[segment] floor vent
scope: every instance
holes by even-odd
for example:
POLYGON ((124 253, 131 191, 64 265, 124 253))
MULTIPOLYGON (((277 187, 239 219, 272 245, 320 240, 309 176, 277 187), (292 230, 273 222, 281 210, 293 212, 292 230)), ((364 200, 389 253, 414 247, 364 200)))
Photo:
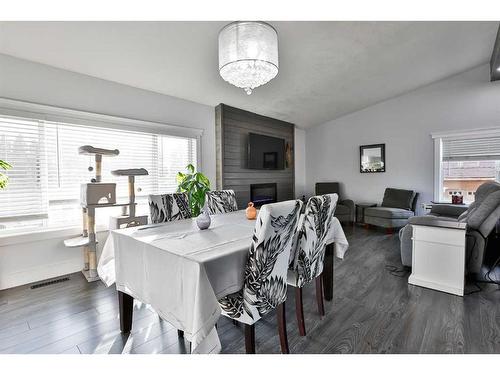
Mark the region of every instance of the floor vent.
POLYGON ((64 282, 70 280, 70 278, 68 277, 62 277, 64 278, 55 279, 47 281, 32 285, 30 288, 31 289, 35 289, 58 283, 64 282))

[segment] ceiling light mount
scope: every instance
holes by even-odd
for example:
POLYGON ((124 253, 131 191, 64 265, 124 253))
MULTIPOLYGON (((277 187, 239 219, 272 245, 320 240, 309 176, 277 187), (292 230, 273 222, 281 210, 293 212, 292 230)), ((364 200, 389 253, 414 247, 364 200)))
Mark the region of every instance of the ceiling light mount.
POLYGON ((219 73, 224 80, 237 87, 243 88, 249 96, 255 88, 265 84, 277 76, 279 68, 278 55, 278 37, 277 32, 270 24, 259 21, 237 21, 227 25, 220 31, 218 40, 219 46, 219 73))
POLYGON ((497 31, 496 37, 492 53, 490 60, 490 80, 491 82, 500 80, 500 26, 499 24, 497 31))

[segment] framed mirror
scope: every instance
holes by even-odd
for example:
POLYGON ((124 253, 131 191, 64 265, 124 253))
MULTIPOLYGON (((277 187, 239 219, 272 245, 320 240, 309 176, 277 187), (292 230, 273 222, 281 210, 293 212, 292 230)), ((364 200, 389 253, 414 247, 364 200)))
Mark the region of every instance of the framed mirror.
POLYGON ((385 144, 376 144, 372 145, 366 145, 360 146, 360 173, 373 173, 384 172, 386 171, 385 154, 385 144))

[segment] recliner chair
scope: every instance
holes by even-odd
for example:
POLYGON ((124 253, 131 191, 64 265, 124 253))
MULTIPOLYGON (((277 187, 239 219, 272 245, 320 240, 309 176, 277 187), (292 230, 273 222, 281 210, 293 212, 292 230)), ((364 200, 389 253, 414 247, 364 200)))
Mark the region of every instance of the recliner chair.
POLYGON ((333 194, 336 193, 339 197, 337 204, 336 209, 334 216, 342 223, 354 224, 355 207, 354 203, 351 199, 342 200, 340 197, 340 188, 338 182, 317 182, 315 185, 315 195, 333 194))
POLYGON ((408 225, 401 229, 399 233, 400 241, 400 247, 402 264, 411 268, 412 262, 412 223, 421 225, 430 224, 434 224, 438 221, 458 221, 467 223, 466 232, 466 271, 473 274, 479 273, 482 265, 487 239, 494 230, 500 218, 500 183, 489 181, 479 186, 476 192, 475 200, 469 207, 457 217, 456 214, 459 213, 460 208, 449 205, 435 205, 429 215, 418 217, 410 218, 408 225))

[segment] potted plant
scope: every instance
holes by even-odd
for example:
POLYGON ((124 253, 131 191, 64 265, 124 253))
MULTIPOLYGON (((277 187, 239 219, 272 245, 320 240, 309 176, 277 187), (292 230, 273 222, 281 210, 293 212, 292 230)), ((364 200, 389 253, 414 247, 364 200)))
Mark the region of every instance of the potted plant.
MULTIPOLYGON (((0 189, 5 189, 8 183, 9 177, 5 174, 1 172, 0 173, 0 189)), ((8 163, 2 160, 0 160, 0 168, 4 170, 8 170, 12 168, 12 166, 8 163)))
POLYGON ((176 191, 186 193, 188 197, 191 213, 193 217, 199 216, 205 204, 205 197, 207 192, 210 191, 210 181, 205 175, 199 172, 195 172, 195 168, 192 164, 188 164, 186 168, 187 169, 187 173, 178 172, 177 177, 178 189, 176 191))

